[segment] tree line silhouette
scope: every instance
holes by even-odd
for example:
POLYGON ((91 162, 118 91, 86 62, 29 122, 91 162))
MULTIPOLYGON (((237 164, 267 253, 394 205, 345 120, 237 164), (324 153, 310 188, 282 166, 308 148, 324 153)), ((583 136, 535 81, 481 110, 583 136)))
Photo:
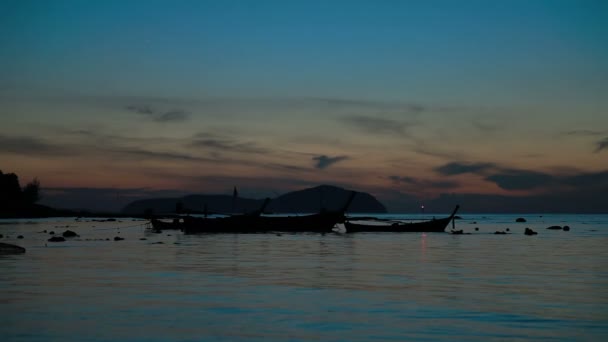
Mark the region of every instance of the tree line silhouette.
POLYGON ((22 188, 19 182, 18 176, 14 173, 3 173, 0 169, 0 214, 8 214, 26 212, 33 209, 35 207, 35 203, 40 199, 40 183, 36 178, 31 182, 22 188))

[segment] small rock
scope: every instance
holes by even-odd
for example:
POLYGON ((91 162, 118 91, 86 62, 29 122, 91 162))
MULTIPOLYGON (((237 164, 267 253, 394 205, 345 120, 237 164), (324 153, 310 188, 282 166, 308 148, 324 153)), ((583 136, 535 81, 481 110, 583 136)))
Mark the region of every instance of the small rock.
POLYGON ((520 218, 522 217, 518 218, 517 217, 516 222, 527 222, 525 218, 520 218))
POLYGON ((545 229, 552 230, 562 230, 562 227, 560 226, 555 225, 553 226, 548 227, 545 229))
POLYGON ((49 235, 53 235, 56 233, 54 231, 50 231, 49 234, 49 235))
POLYGON ((65 230, 67 231, 63 232, 62 236, 65 237, 78 237, 79 235, 75 233, 76 232, 69 230, 65 230))
POLYGON ((164 242, 160 241, 152 243, 153 244, 164 244, 164 242))
POLYGON ((58 236, 54 236, 50 238, 46 241, 51 242, 63 242, 67 240, 63 237, 58 236))
POLYGON ((114 241, 119 241, 124 240, 124 238, 116 236, 115 238, 114 236, 114 241))
POLYGON ((19 239, 23 239, 24 238, 23 235, 20 235, 16 238, 19 239))
POLYGON ((563 231, 569 231, 570 229, 570 227, 566 225, 566 226, 563 227, 563 231))
POLYGON ((529 228, 526 228, 525 231, 525 235, 537 235, 538 233, 529 228))
POLYGON ((0 238, 3 238, 3 236, 4 235, 0 234, 0 238))
POLYGON ((22 247, 16 245, 4 243, 0 243, 0 255, 15 254, 21 254, 26 252, 26 249, 22 247))
POLYGON ((479 227, 475 227, 475 231, 479 231, 479 227))
POLYGON ((509 232, 511 230, 508 228, 506 228, 506 231, 509 232))
POLYGON ((504 235, 508 233, 501 231, 497 231, 493 234, 498 235, 504 235))
POLYGON ((141 241, 146 240, 147 240, 147 238, 143 237, 145 238, 141 238, 138 240, 143 240, 141 241))

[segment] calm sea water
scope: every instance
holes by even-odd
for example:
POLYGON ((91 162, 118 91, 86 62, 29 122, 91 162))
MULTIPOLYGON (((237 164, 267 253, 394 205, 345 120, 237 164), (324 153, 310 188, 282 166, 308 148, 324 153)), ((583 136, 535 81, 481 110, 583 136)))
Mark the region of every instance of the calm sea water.
POLYGON ((77 222, 72 218, 33 220, 0 220, 0 241, 17 244, 27 248, 26 255, 0 256, 0 341, 179 341, 297 340, 354 341, 384 340, 407 341, 442 340, 566 340, 599 341, 608 339, 608 215, 525 215, 528 223, 515 223, 516 215, 462 215, 455 227, 473 234, 417 233, 193 235, 167 231, 158 235, 145 230, 141 221, 103 222, 77 222), (67 229, 75 230, 81 237, 62 243, 50 243, 44 230, 60 233, 67 229), (545 230, 548 225, 570 225, 570 232, 545 230), (525 226, 540 232, 535 236, 524 236, 525 226), (509 227, 512 235, 493 235, 509 227), (115 236, 124 237, 125 241, 112 241, 115 236))

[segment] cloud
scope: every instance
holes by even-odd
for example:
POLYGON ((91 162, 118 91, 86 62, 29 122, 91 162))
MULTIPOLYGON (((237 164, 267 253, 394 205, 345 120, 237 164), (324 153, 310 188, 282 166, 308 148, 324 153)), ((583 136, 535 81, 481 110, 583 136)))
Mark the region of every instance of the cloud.
POLYGON ((180 122, 189 119, 190 115, 189 113, 183 110, 173 110, 165 111, 154 108, 148 105, 129 105, 125 107, 127 110, 137 114, 145 115, 155 122, 163 123, 176 122, 180 122))
MULTIPOLYGON (((562 192, 566 190, 576 188, 580 189, 584 188, 591 189, 597 186, 608 186, 608 171, 594 172, 589 173, 568 169, 550 173, 538 171, 509 168, 492 163, 486 163, 480 162, 474 163, 452 162, 434 169, 442 175, 449 176, 465 174, 473 174, 483 176, 485 180, 494 183, 501 188, 505 190, 525 190, 542 189, 548 192, 562 192)), ((391 179, 406 183, 416 183, 407 177, 403 177, 398 179, 390 177, 391 179)))
POLYGON ((596 153, 603 151, 601 150, 608 149, 608 137, 604 138, 604 139, 597 142, 596 143, 596 148, 595 153, 596 153))
POLYGON ((435 168, 435 171, 443 175, 456 175, 468 173, 478 174, 483 173, 489 170, 496 168, 496 165, 492 163, 480 163, 482 162, 474 163, 451 162, 442 166, 435 168))
POLYGON ((325 155, 320 155, 322 156, 313 157, 312 160, 316 161, 315 166, 315 168, 320 169, 325 169, 334 164, 341 161, 348 159, 348 156, 343 156, 329 157, 325 155))
POLYGON ((74 149, 68 147, 49 143, 43 140, 37 138, 24 136, 13 137, 0 135, 0 152, 4 152, 28 155, 69 155, 75 153, 74 149))
POLYGON ((147 115, 151 115, 155 114, 155 112, 151 107, 144 105, 130 105, 126 107, 126 109, 132 112, 139 114, 147 115))
POLYGON ((257 146, 252 142, 241 141, 231 138, 222 137, 220 138, 210 134, 204 133, 199 133, 189 145, 198 148, 204 148, 229 152, 246 153, 268 153, 268 150, 257 146))
POLYGON ((389 177, 394 183, 414 187, 421 190, 430 188, 437 189, 451 189, 459 187, 459 182, 442 180, 438 181, 421 179, 405 176, 396 176, 394 175, 389 177))
POLYGON ((356 115, 354 116, 341 117, 341 122, 342 121, 357 129, 366 133, 381 135, 385 135, 387 134, 401 136, 406 136, 408 128, 414 124, 390 119, 356 115))
POLYGON ((504 190, 528 190, 545 187, 556 181, 556 177, 545 173, 533 171, 521 170, 505 170, 486 177, 485 179, 494 183, 504 190))
POLYGON ((398 112, 402 113, 419 114, 430 109, 426 106, 414 103, 407 103, 389 102, 366 100, 341 98, 319 97, 314 97, 312 98, 305 98, 303 100, 314 104, 317 103, 333 108, 346 109, 362 109, 367 111, 372 110, 398 112))
POLYGON ((564 184, 578 188, 597 188, 603 186, 608 186, 608 171, 599 171, 601 172, 586 173, 582 173, 571 175, 566 177, 561 180, 564 184))
POLYGON ((184 121, 188 119, 190 115, 186 112, 181 110, 175 110, 173 111, 169 111, 161 114, 157 116, 154 120, 158 122, 169 122, 184 121))
POLYGON ((184 161, 213 162, 218 162, 219 160, 212 158, 208 158, 195 156, 187 154, 171 152, 162 152, 139 149, 135 148, 123 147, 117 147, 104 150, 113 153, 125 155, 129 157, 135 157, 141 159, 153 159, 173 161, 178 160, 184 161))

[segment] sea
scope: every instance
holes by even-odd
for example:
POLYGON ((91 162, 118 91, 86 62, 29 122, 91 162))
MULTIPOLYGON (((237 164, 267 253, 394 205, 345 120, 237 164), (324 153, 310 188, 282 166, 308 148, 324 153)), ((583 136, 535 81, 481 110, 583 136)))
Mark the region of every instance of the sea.
MULTIPOLYGON (((114 221, 67 218, 0 220, 0 241, 26 247, 26 254, 0 256, 0 341, 429 341, 608 341, 608 215, 569 215, 537 214, 515 215, 463 214, 454 227, 465 234, 435 233, 356 233, 296 234, 279 233, 185 235, 177 230, 155 233, 147 228, 147 221, 121 218, 114 221), (81 235, 63 242, 47 242, 51 230, 59 234, 69 229, 81 235), (570 226, 570 231, 545 229, 551 225, 570 226), (524 235, 525 227, 533 229, 538 235, 524 235), (518 216, 528 220, 517 224, 518 216)), ((380 215, 392 219, 422 219, 434 216, 428 214, 380 215)))

